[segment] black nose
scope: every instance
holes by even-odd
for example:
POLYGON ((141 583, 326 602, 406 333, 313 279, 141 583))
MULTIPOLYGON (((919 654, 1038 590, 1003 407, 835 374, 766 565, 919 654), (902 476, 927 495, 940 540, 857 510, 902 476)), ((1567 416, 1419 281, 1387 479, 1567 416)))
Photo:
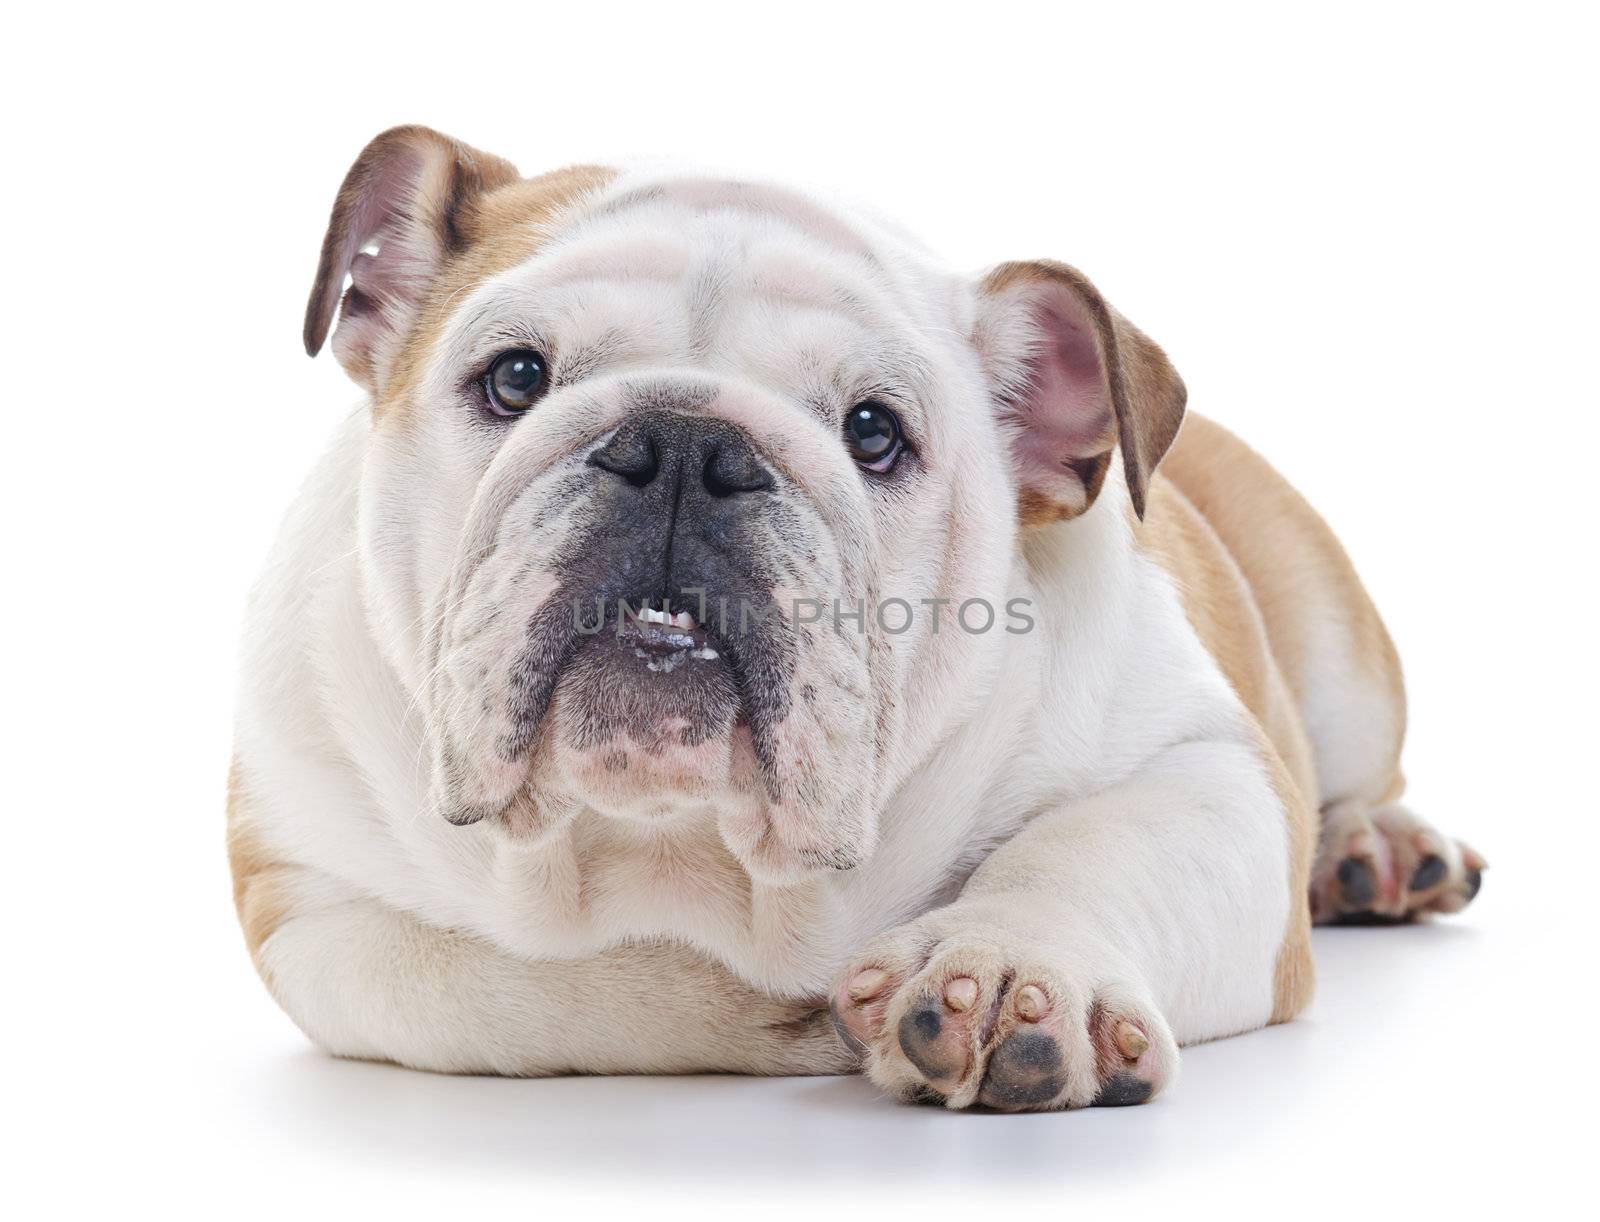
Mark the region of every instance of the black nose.
POLYGON ((694 480, 713 498, 771 490, 774 485, 773 475, 761 462, 744 432, 724 421, 670 411, 650 411, 628 420, 607 444, 592 454, 588 463, 616 475, 635 488, 645 489, 660 480, 671 482, 676 493, 687 480, 694 480))

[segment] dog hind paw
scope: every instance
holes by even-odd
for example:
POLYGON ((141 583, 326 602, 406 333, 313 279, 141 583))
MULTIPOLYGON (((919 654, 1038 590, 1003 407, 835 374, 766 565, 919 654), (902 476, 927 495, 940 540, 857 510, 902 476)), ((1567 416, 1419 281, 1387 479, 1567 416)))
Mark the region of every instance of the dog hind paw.
POLYGON ((1373 808, 1355 801, 1333 804, 1323 812, 1323 823, 1311 886, 1312 917, 1319 923, 1403 922, 1428 913, 1455 913, 1466 907, 1480 891, 1486 860, 1468 845, 1444 836, 1406 807, 1392 804, 1373 808))

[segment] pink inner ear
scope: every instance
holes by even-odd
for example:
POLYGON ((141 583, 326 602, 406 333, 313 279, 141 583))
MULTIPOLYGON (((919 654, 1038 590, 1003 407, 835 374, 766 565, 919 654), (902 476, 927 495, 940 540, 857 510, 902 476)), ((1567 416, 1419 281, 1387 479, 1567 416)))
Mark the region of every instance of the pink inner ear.
POLYGON ((1032 320, 1039 333, 1039 343, 1030 360, 1030 382, 1016 404, 1017 421, 1023 426, 1013 446, 1021 485, 1065 504, 1084 499, 1083 483, 1069 463, 1102 455, 1116 443, 1114 413, 1100 347, 1091 317, 1068 288, 1049 285, 1032 304, 1032 320))
POLYGON ((374 241, 379 241, 404 218, 407 204, 415 194, 423 167, 423 159, 418 152, 410 149, 393 154, 379 164, 365 186, 349 222, 342 251, 344 269, 349 272, 362 256, 361 252, 374 241))
POLYGON ((407 286, 405 257, 401 249, 401 238, 397 235, 385 235, 376 253, 359 252, 354 258, 349 269, 352 284, 362 296, 378 304, 401 298, 407 286))
MULTIPOLYGON (((393 240, 404 223, 406 206, 414 193, 423 167, 423 156, 414 149, 397 149, 374 165, 361 185, 345 222, 340 245, 323 286, 325 317, 331 322, 348 274, 358 294, 346 300, 346 313, 352 315, 369 314, 404 287, 406 269, 399 265, 402 252, 393 240), (377 255, 365 254, 365 248, 376 241, 380 248, 377 255)), ((347 334, 341 339, 337 331, 334 338, 339 351, 352 352, 367 345, 371 338, 347 334)), ((341 323, 340 330, 349 330, 341 323)))

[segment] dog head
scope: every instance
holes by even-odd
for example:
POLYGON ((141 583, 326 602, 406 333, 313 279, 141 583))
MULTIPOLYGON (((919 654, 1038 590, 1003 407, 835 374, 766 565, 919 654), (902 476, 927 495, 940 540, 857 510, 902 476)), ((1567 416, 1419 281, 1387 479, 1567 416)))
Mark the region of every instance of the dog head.
POLYGON ((525 181, 511 165, 421 127, 386 131, 363 151, 338 194, 306 316, 305 345, 315 355, 332 329, 335 354, 371 398, 371 430, 360 494, 360 564, 371 630, 428 721, 435 797, 443 817, 536 838, 578 815, 640 821, 710 820, 753 876, 776 880, 855 865, 872 850, 878 807, 993 682, 1017 585, 1018 529, 1082 514, 1096 499, 1119 444, 1135 508, 1182 415, 1182 387, 1158 349, 1110 310, 1082 276, 1056 263, 1007 264, 976 282, 945 273, 919 250, 880 225, 777 187, 707 177, 629 176, 582 166, 525 181))

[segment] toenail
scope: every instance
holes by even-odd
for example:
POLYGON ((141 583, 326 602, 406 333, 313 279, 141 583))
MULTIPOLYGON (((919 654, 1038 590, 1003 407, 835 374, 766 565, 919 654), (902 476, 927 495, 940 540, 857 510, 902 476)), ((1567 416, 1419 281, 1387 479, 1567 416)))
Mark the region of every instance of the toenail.
POLYGON ((836 1004, 830 1003, 829 1009, 833 1027, 838 1037, 843 1044, 851 1053, 859 1058, 864 1056, 867 1050, 865 1044, 849 1029, 839 1012, 836 1004))
POLYGON ((1427 891, 1442 881, 1447 871, 1445 861, 1438 854, 1429 854, 1420 861, 1413 874, 1409 884, 1409 889, 1414 892, 1427 891))
POLYGON ((857 973, 848 983, 847 992, 852 1000, 859 1002, 871 999, 880 993, 887 982, 887 973, 880 969, 872 968, 857 973))
POLYGON ((1015 1003, 1016 1012, 1023 1020, 1031 1022, 1039 1020, 1045 1013, 1048 1005, 1046 996, 1040 988, 1030 984, 1022 987, 1016 994, 1015 1003))
POLYGON ((946 984, 944 995, 945 1003, 949 1009, 958 1013, 967 1011, 976 1003, 979 990, 976 981, 967 977, 959 977, 946 984))
POLYGON ((1361 859, 1351 857, 1343 860, 1337 869, 1337 877, 1344 900, 1351 905, 1362 906, 1370 904, 1377 895, 1376 882, 1370 866, 1361 859))
POLYGON ((1117 1046, 1127 1060, 1135 1061, 1149 1049, 1149 1040, 1140 1029, 1126 1020, 1120 1020, 1116 1026, 1114 1038, 1117 1046))
POLYGON ((1468 901, 1474 899, 1481 889, 1482 879, 1482 869, 1474 868, 1467 871, 1465 878, 1468 901))

